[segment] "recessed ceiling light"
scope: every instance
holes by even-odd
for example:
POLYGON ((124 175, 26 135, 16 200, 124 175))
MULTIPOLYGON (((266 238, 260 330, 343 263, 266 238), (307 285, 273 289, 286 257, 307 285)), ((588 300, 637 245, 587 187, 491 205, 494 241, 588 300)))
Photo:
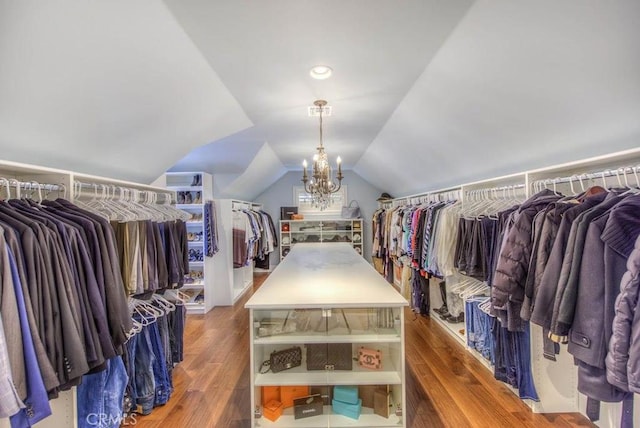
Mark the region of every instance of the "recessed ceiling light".
POLYGON ((315 65, 310 71, 310 75, 315 79, 322 80, 326 79, 330 77, 332 73, 332 71, 331 67, 323 65, 315 65))

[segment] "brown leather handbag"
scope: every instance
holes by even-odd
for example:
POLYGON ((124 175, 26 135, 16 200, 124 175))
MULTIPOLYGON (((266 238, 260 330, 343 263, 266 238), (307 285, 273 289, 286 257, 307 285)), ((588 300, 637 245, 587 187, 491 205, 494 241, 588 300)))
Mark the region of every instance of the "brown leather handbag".
POLYGON ((352 370, 353 358, 351 343, 323 343, 321 344, 306 344, 306 359, 307 370, 352 370))

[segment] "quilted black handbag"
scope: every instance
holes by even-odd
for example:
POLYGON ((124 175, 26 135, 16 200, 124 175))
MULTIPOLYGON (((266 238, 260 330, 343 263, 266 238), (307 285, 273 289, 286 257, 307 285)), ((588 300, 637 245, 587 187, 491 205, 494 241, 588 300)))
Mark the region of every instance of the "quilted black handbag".
POLYGON ((302 361, 302 351, 300 347, 294 347, 278 351, 273 351, 270 355, 270 359, 262 363, 261 373, 266 373, 269 369, 274 373, 300 366, 302 361))

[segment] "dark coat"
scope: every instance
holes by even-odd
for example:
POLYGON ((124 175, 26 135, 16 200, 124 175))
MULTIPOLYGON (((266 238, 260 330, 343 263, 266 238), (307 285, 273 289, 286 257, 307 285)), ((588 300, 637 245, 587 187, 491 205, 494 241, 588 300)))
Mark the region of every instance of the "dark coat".
POLYGON ((612 328, 612 335, 609 342, 608 351, 605 362, 607 379, 609 383, 625 391, 640 392, 640 361, 639 356, 640 344, 637 340, 632 342, 632 336, 640 334, 640 320, 635 318, 640 290, 640 236, 635 241, 635 247, 626 263, 627 270, 623 276, 620 287, 621 291, 616 300, 615 307, 615 315, 612 328), (628 369, 631 369, 633 374, 628 376, 628 369))
MULTIPOLYGON (((558 200, 559 196, 550 190, 546 189, 528 199, 513 215, 513 223, 508 231, 500 251, 495 274, 493 279, 492 296, 492 304, 495 309, 507 311, 510 317, 519 317, 520 310, 525 294, 525 286, 532 250, 532 225, 535 215, 549 204, 558 200)), ((510 331, 512 326, 518 325, 520 320, 513 320, 509 319, 510 331)))

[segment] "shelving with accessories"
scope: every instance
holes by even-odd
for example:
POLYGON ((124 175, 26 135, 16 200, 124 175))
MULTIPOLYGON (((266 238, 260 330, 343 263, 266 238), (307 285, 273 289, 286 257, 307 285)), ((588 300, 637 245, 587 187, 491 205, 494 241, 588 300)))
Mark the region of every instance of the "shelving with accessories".
POLYGON ((359 427, 406 427, 404 316, 405 299, 383 280, 365 260, 356 253, 348 243, 312 243, 296 246, 245 305, 250 311, 251 369, 252 426, 359 427))
POLYGON ((190 218, 187 222, 187 238, 189 271, 185 276, 183 291, 190 296, 190 301, 186 304, 188 313, 195 314, 204 314, 214 307, 213 289, 214 265, 212 258, 205 256, 205 243, 206 235, 204 219, 205 202, 213 199, 213 180, 211 174, 203 172, 167 172, 154 183, 176 192, 176 207, 190 214, 190 218))
POLYGON ((325 219, 321 220, 280 220, 280 254, 281 260, 288 254, 292 246, 296 244, 320 242, 345 242, 350 243, 359 254, 363 255, 363 226, 362 219, 325 219))

